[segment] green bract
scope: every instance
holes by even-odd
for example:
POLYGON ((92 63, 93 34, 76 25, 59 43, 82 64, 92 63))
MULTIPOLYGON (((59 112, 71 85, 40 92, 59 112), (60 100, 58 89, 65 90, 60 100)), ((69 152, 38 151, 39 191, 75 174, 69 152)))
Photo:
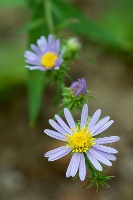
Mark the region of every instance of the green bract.
POLYGON ((63 95, 63 99, 61 105, 62 106, 69 108, 70 110, 75 109, 82 109, 82 107, 84 103, 88 103, 90 96, 91 98, 90 93, 90 92, 91 91, 87 90, 87 93, 84 95, 80 97, 74 96, 72 93, 70 88, 66 87, 65 87, 63 95))

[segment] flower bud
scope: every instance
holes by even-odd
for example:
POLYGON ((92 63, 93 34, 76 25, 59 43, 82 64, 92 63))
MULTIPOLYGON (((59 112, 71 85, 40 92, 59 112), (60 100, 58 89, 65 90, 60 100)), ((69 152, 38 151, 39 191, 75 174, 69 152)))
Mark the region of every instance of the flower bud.
POLYGON ((80 78, 82 79, 78 79, 78 81, 74 81, 70 87, 72 94, 77 97, 81 97, 85 95, 86 93, 86 82, 84 78, 80 78))
POLYGON ((69 39, 68 39, 65 44, 66 47, 64 55, 64 58, 68 60, 75 59, 75 58, 77 54, 81 49, 81 44, 78 38, 74 37, 69 39))
POLYGON ((78 38, 74 37, 75 38, 70 38, 67 43, 68 44, 66 44, 68 49, 69 49, 73 52, 78 52, 81 48, 81 44, 78 38))

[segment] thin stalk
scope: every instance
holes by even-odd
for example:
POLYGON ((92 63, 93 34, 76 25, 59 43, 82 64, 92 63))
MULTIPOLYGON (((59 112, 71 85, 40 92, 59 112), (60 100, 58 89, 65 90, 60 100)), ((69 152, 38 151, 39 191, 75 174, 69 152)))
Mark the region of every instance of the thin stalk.
POLYGON ((51 0, 45 0, 44 4, 45 2, 45 14, 47 23, 49 30, 50 33, 53 33, 54 31, 54 27, 52 13, 52 5, 51 0))

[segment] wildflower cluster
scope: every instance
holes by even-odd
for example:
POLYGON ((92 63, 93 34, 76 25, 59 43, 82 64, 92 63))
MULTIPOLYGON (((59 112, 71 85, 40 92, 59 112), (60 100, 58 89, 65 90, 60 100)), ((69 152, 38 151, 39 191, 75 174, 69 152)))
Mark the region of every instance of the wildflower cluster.
POLYGON ((94 113, 92 117, 88 116, 88 102, 90 97, 90 92, 87 88, 85 78, 78 78, 78 80, 73 82, 68 88, 65 84, 64 78, 69 77, 68 72, 70 68, 67 63, 69 59, 74 59, 81 48, 81 44, 79 43, 78 39, 74 38, 66 42, 66 47, 60 48, 60 39, 55 40, 53 36, 49 35, 47 40, 43 35, 37 41, 37 45, 31 44, 31 51, 26 51, 24 55, 27 64, 25 67, 31 70, 39 70, 45 72, 45 80, 47 77, 48 83, 58 83, 57 88, 56 100, 54 105, 57 105, 62 97, 62 100, 60 106, 64 108, 59 114, 54 116, 54 119, 49 120, 50 125, 52 126, 54 130, 46 129, 44 131, 47 135, 53 138, 63 141, 64 145, 60 147, 49 151, 43 156, 48 157, 48 161, 54 161, 59 159, 70 153, 72 156, 66 172, 66 177, 79 177, 81 181, 87 180, 86 189, 95 183, 98 189, 98 185, 105 186, 105 187, 109 185, 104 181, 108 180, 112 177, 101 174, 101 171, 103 171, 103 164, 108 166, 112 166, 112 161, 116 160, 115 154, 119 152, 115 149, 104 145, 103 144, 113 143, 121 139, 117 136, 103 137, 104 138, 99 137, 101 133, 110 127, 114 121, 107 116, 99 120, 101 114, 101 110, 99 109, 94 113), (71 110, 82 110, 81 118, 76 124, 70 112, 71 110), (64 109, 64 115, 67 122, 68 123, 64 122, 60 116, 64 109), (90 172, 90 177, 87 177, 86 166, 90 172))

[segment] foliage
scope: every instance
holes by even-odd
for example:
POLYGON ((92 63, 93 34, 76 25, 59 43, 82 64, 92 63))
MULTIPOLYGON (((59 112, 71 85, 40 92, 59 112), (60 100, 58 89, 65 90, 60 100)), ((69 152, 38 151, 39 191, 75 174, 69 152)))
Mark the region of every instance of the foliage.
MULTIPOLYGON (((33 4, 29 4, 32 11, 32 17, 31 22, 21 29, 21 30, 25 30, 29 31, 29 43, 35 43, 35 42, 40 35, 44 35, 47 36, 49 32, 57 34, 60 30, 59 26, 60 27, 69 28, 78 34, 88 36, 93 39, 103 43, 105 44, 109 43, 112 45, 122 46, 124 44, 119 39, 114 37, 102 27, 96 23, 94 22, 88 17, 76 8, 73 6, 69 4, 64 1, 58 0, 50 1, 46 0, 45 2, 43 1, 33 1, 32 0, 33 4), (66 23, 66 22, 70 22, 71 23, 66 23)), ((44 90, 45 80, 47 83, 47 79, 42 79, 38 82, 38 77, 39 79, 40 73, 38 72, 29 72, 28 90, 29 96, 29 115, 31 123, 34 124, 36 120, 38 115, 41 102, 42 94, 44 90), (34 87, 34 91, 33 93, 33 89, 34 87)), ((54 104, 55 106, 58 102, 59 96, 61 96, 62 88, 58 87, 56 99, 55 100, 54 104)), ((61 78, 60 81, 58 79, 58 86, 60 85, 61 78)))
MULTIPOLYGON (((17 0, 6 0, 0 2, 0 6, 23 6, 27 4, 29 8, 31 15, 31 20, 17 31, 21 33, 24 32, 28 32, 29 38, 29 44, 35 44, 37 39, 42 35, 47 36, 49 32, 56 35, 62 30, 69 29, 79 36, 80 35, 100 44, 101 46, 105 45, 107 46, 111 46, 124 51, 132 52, 132 45, 130 40, 132 40, 131 29, 131 25, 132 21, 130 20, 132 16, 129 18, 125 11, 126 10, 128 12, 131 8, 132 2, 129 0, 127 5, 124 0, 116 6, 116 9, 107 13, 106 12, 104 16, 107 22, 106 26, 100 22, 97 22, 93 20, 88 16, 69 2, 61 0, 26 0, 25 1, 21 0, 15 1, 17 0), (127 9, 124 10, 126 4, 127 9), (118 8, 122 8, 123 12, 118 8), (123 27, 123 21, 125 22, 123 27)), ((37 118, 39 111, 43 92, 48 80, 47 78, 40 78, 41 74, 40 72, 28 72, 28 83, 29 105, 29 117, 32 125, 34 124, 37 118)), ((61 95, 62 89, 58 87, 57 94, 54 104, 55 106, 58 102, 57 98, 58 99, 61 95)), ((71 59, 71 53, 69 56, 70 50, 67 53, 69 59, 71 59)), ((60 86, 61 81, 62 80, 58 81, 57 85, 60 86)), ((7 74, 10 71, 6 70, 7 74)), ((68 74, 65 75, 68 76, 68 74)))
POLYGON ((0 8, 1 6, 4 7, 6 6, 11 7, 15 7, 26 6, 26 0, 3 0, 5 1, 0 1, 0 8))

